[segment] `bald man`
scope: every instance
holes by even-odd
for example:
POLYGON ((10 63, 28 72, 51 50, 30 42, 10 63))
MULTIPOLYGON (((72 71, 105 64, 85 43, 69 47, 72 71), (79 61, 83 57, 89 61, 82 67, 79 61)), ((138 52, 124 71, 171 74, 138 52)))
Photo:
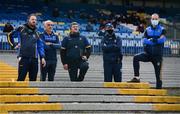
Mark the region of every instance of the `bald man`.
POLYGON ((155 70, 156 80, 156 89, 161 89, 162 87, 161 71, 162 63, 163 50, 164 46, 164 42, 166 41, 166 37, 165 36, 166 32, 164 28, 159 23, 159 15, 155 13, 151 15, 151 24, 150 26, 146 28, 144 35, 143 41, 144 47, 144 52, 138 54, 134 56, 133 61, 134 74, 134 78, 130 81, 128 82, 134 82, 138 83, 140 82, 139 73, 140 65, 139 63, 140 61, 145 62, 151 62, 153 65, 155 70))
POLYGON ((57 56, 57 52, 56 54, 57 49, 60 49, 60 44, 58 36, 55 33, 54 35, 53 28, 54 23, 50 20, 48 20, 44 22, 44 31, 40 36, 44 43, 45 57, 46 62, 46 66, 45 67, 41 67, 41 76, 40 80, 42 81, 46 81, 47 73, 48 75, 48 81, 54 81, 55 72, 56 72, 57 56))

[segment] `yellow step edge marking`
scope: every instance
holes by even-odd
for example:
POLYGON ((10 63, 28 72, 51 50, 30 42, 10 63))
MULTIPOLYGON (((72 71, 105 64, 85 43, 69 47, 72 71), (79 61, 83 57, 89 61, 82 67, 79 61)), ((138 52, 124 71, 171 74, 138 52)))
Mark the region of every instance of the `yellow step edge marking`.
POLYGON ((109 88, 113 87, 120 88, 148 88, 146 89, 150 88, 150 84, 148 83, 132 83, 122 82, 116 83, 118 82, 105 82, 104 85, 104 87, 109 87, 109 88))
POLYGON ((24 82, 26 81, 20 82, 21 81, 16 82, 12 82, 8 81, 10 82, 0 82, 0 87, 28 87, 29 86, 29 82, 24 82))
POLYGON ((178 111, 179 113, 180 109, 180 104, 153 104, 153 110, 158 111, 178 111))
POLYGON ((0 72, 0 75, 4 75, 11 74, 18 74, 17 70, 16 72, 9 71, 5 71, 7 72, 0 72))
POLYGON ((1 72, 17 72, 17 69, 9 69, 11 70, 8 69, 4 70, 0 69, 1 72))
POLYGON ((16 78, 0 78, 0 81, 12 81, 12 82, 18 79, 16 78))
POLYGON ((0 75, 0 78, 17 78, 18 76, 19 75, 14 75, 8 74, 10 75, 0 75))
POLYGON ((5 95, 14 94, 35 94, 39 93, 39 89, 37 88, 0 88, 0 95, 4 95, 7 94, 5 95))
POLYGON ((6 111, 0 110, 0 114, 8 114, 8 111, 6 111))
POLYGON ((17 70, 17 68, 13 66, 6 63, 7 62, 0 61, 0 64, 1 70, 8 70, 6 69, 10 70, 9 69, 13 70, 17 70))
POLYGON ((5 112, 5 111, 9 111, 7 112, 12 111, 58 111, 63 109, 63 108, 62 104, 58 103, 45 103, 43 104, 39 103, 36 103, 32 104, 0 104, 0 109, 5 112))
MULTIPOLYGON (((17 77, 13 78, 1 78, 0 76, 0 81, 6 81, 4 82, 8 81, 15 82, 17 81, 17 77)), ((24 82, 29 81, 29 78, 27 76, 24 82)), ((38 80, 38 79, 37 78, 37 80, 38 80)))
POLYGON ((0 65, 1 70, 11 69, 15 69, 17 67, 10 66, 6 65, 8 66, 2 65, 0 65))
POLYGON ((1 68, 4 69, 15 69, 16 67, 9 65, 0 65, 1 68))
POLYGON ((4 103, 11 102, 11 103, 14 102, 48 102, 49 98, 48 95, 1 95, 0 98, 0 103, 4 103))
POLYGON ((0 67, 1 69, 1 71, 17 71, 17 68, 12 67, 14 68, 4 68, 0 67))
POLYGON ((161 89, 118 89, 118 93, 120 94, 135 95, 167 95, 167 90, 161 89))
POLYGON ((157 102, 161 103, 159 102, 168 103, 180 103, 180 97, 176 96, 135 96, 134 98, 134 102, 148 102, 159 103, 157 102))
MULTIPOLYGON (((6 74, 4 73, 0 73, 0 77, 13 77, 18 75, 18 73, 14 73, 8 72, 6 74)), ((17 72, 18 72, 18 71, 17 70, 17 72)))

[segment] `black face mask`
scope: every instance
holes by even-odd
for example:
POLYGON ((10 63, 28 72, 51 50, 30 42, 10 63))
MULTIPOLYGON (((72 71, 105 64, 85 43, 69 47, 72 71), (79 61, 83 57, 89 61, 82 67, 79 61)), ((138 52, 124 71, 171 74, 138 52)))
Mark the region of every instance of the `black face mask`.
POLYGON ((111 34, 113 33, 113 30, 107 30, 108 33, 111 34))

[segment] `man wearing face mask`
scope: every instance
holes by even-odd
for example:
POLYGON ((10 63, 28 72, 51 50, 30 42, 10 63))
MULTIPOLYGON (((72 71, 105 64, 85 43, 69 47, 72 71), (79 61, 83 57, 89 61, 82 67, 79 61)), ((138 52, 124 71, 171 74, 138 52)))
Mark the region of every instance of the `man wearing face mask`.
POLYGON ((45 67, 46 63, 44 58, 45 56, 44 51, 44 47, 43 43, 40 38, 38 32, 37 34, 36 26, 37 22, 37 18, 35 14, 32 14, 28 16, 27 23, 19 27, 8 35, 8 40, 11 46, 18 50, 18 58, 19 62, 18 67, 18 77, 17 81, 24 81, 28 71, 29 73, 29 80, 32 81, 36 81, 37 77, 38 69, 38 54, 40 55, 41 61, 42 66, 45 67), (18 38, 18 43, 16 43, 14 42, 14 38, 18 38))
POLYGON ((41 34, 40 35, 41 39, 44 41, 45 57, 46 62, 46 66, 44 67, 41 66, 41 76, 40 80, 42 81, 46 81, 46 77, 48 73, 48 81, 54 81, 54 76, 56 71, 57 57, 57 49, 60 49, 60 44, 58 36, 54 33, 52 29, 53 29, 53 25, 54 23, 50 20, 48 20, 44 22, 44 27, 45 29, 43 33, 41 34))
POLYGON ((117 38, 114 32, 114 28, 112 24, 111 23, 107 23, 105 29, 106 29, 105 34, 102 40, 101 45, 103 52, 103 59, 104 75, 104 82, 112 82, 113 77, 114 79, 114 81, 117 82, 121 82, 122 80, 122 71, 121 73, 122 65, 122 58, 123 58, 121 50, 122 44, 121 39, 117 38))
POLYGON ((72 22, 70 28, 70 32, 69 36, 64 38, 62 42, 61 51, 61 59, 63 66, 65 70, 68 70, 71 82, 72 81, 83 81, 84 79, 84 77, 89 67, 88 63, 87 61, 90 55, 91 51, 91 46, 86 38, 80 35, 79 30, 79 26, 77 22, 72 22), (79 69, 79 74, 78 72, 79 69))
POLYGON ((159 15, 155 13, 156 14, 152 14, 151 19, 151 24, 150 26, 146 28, 144 35, 143 43, 144 45, 144 52, 138 54, 134 56, 133 60, 134 74, 134 78, 130 81, 128 82, 140 82, 139 75, 139 71, 140 67, 139 63, 140 61, 145 62, 151 62, 153 65, 155 70, 156 80, 156 89, 161 89, 162 87, 161 71, 162 63, 163 50, 164 46, 164 42, 166 41, 166 37, 165 36, 166 32, 164 28, 159 23, 159 15))

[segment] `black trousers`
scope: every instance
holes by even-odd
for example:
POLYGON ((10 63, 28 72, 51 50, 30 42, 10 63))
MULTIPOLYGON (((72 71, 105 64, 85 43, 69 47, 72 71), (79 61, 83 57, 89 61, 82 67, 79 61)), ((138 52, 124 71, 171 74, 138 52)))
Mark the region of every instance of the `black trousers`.
POLYGON ((46 61, 46 66, 44 67, 43 68, 41 64, 41 75, 40 80, 42 81, 46 81, 47 74, 48 76, 48 81, 54 81, 54 78, 56 70, 57 61, 46 61))
POLYGON ((162 88, 162 83, 161 74, 162 60, 162 56, 158 56, 154 57, 147 54, 148 53, 143 52, 143 53, 138 54, 134 56, 133 60, 134 76, 139 76, 139 72, 140 66, 139 61, 146 62, 151 62, 153 65, 155 70, 156 80, 156 88, 158 89, 162 88))
POLYGON ((32 81, 36 81, 37 77, 38 69, 38 60, 39 59, 35 58, 22 57, 20 61, 19 60, 18 69, 18 77, 17 81, 24 81, 28 72, 29 72, 29 80, 32 81))
POLYGON ((71 82, 72 81, 83 81, 86 73, 89 67, 89 63, 86 61, 75 61, 72 63, 68 63, 68 70, 71 82), (78 72, 79 69, 79 74, 78 72))
POLYGON ((104 82, 112 82, 113 77, 114 79, 114 81, 117 82, 121 82, 122 80, 122 70, 121 72, 122 66, 122 62, 118 63, 109 63, 104 61, 103 65, 104 69, 104 82))

